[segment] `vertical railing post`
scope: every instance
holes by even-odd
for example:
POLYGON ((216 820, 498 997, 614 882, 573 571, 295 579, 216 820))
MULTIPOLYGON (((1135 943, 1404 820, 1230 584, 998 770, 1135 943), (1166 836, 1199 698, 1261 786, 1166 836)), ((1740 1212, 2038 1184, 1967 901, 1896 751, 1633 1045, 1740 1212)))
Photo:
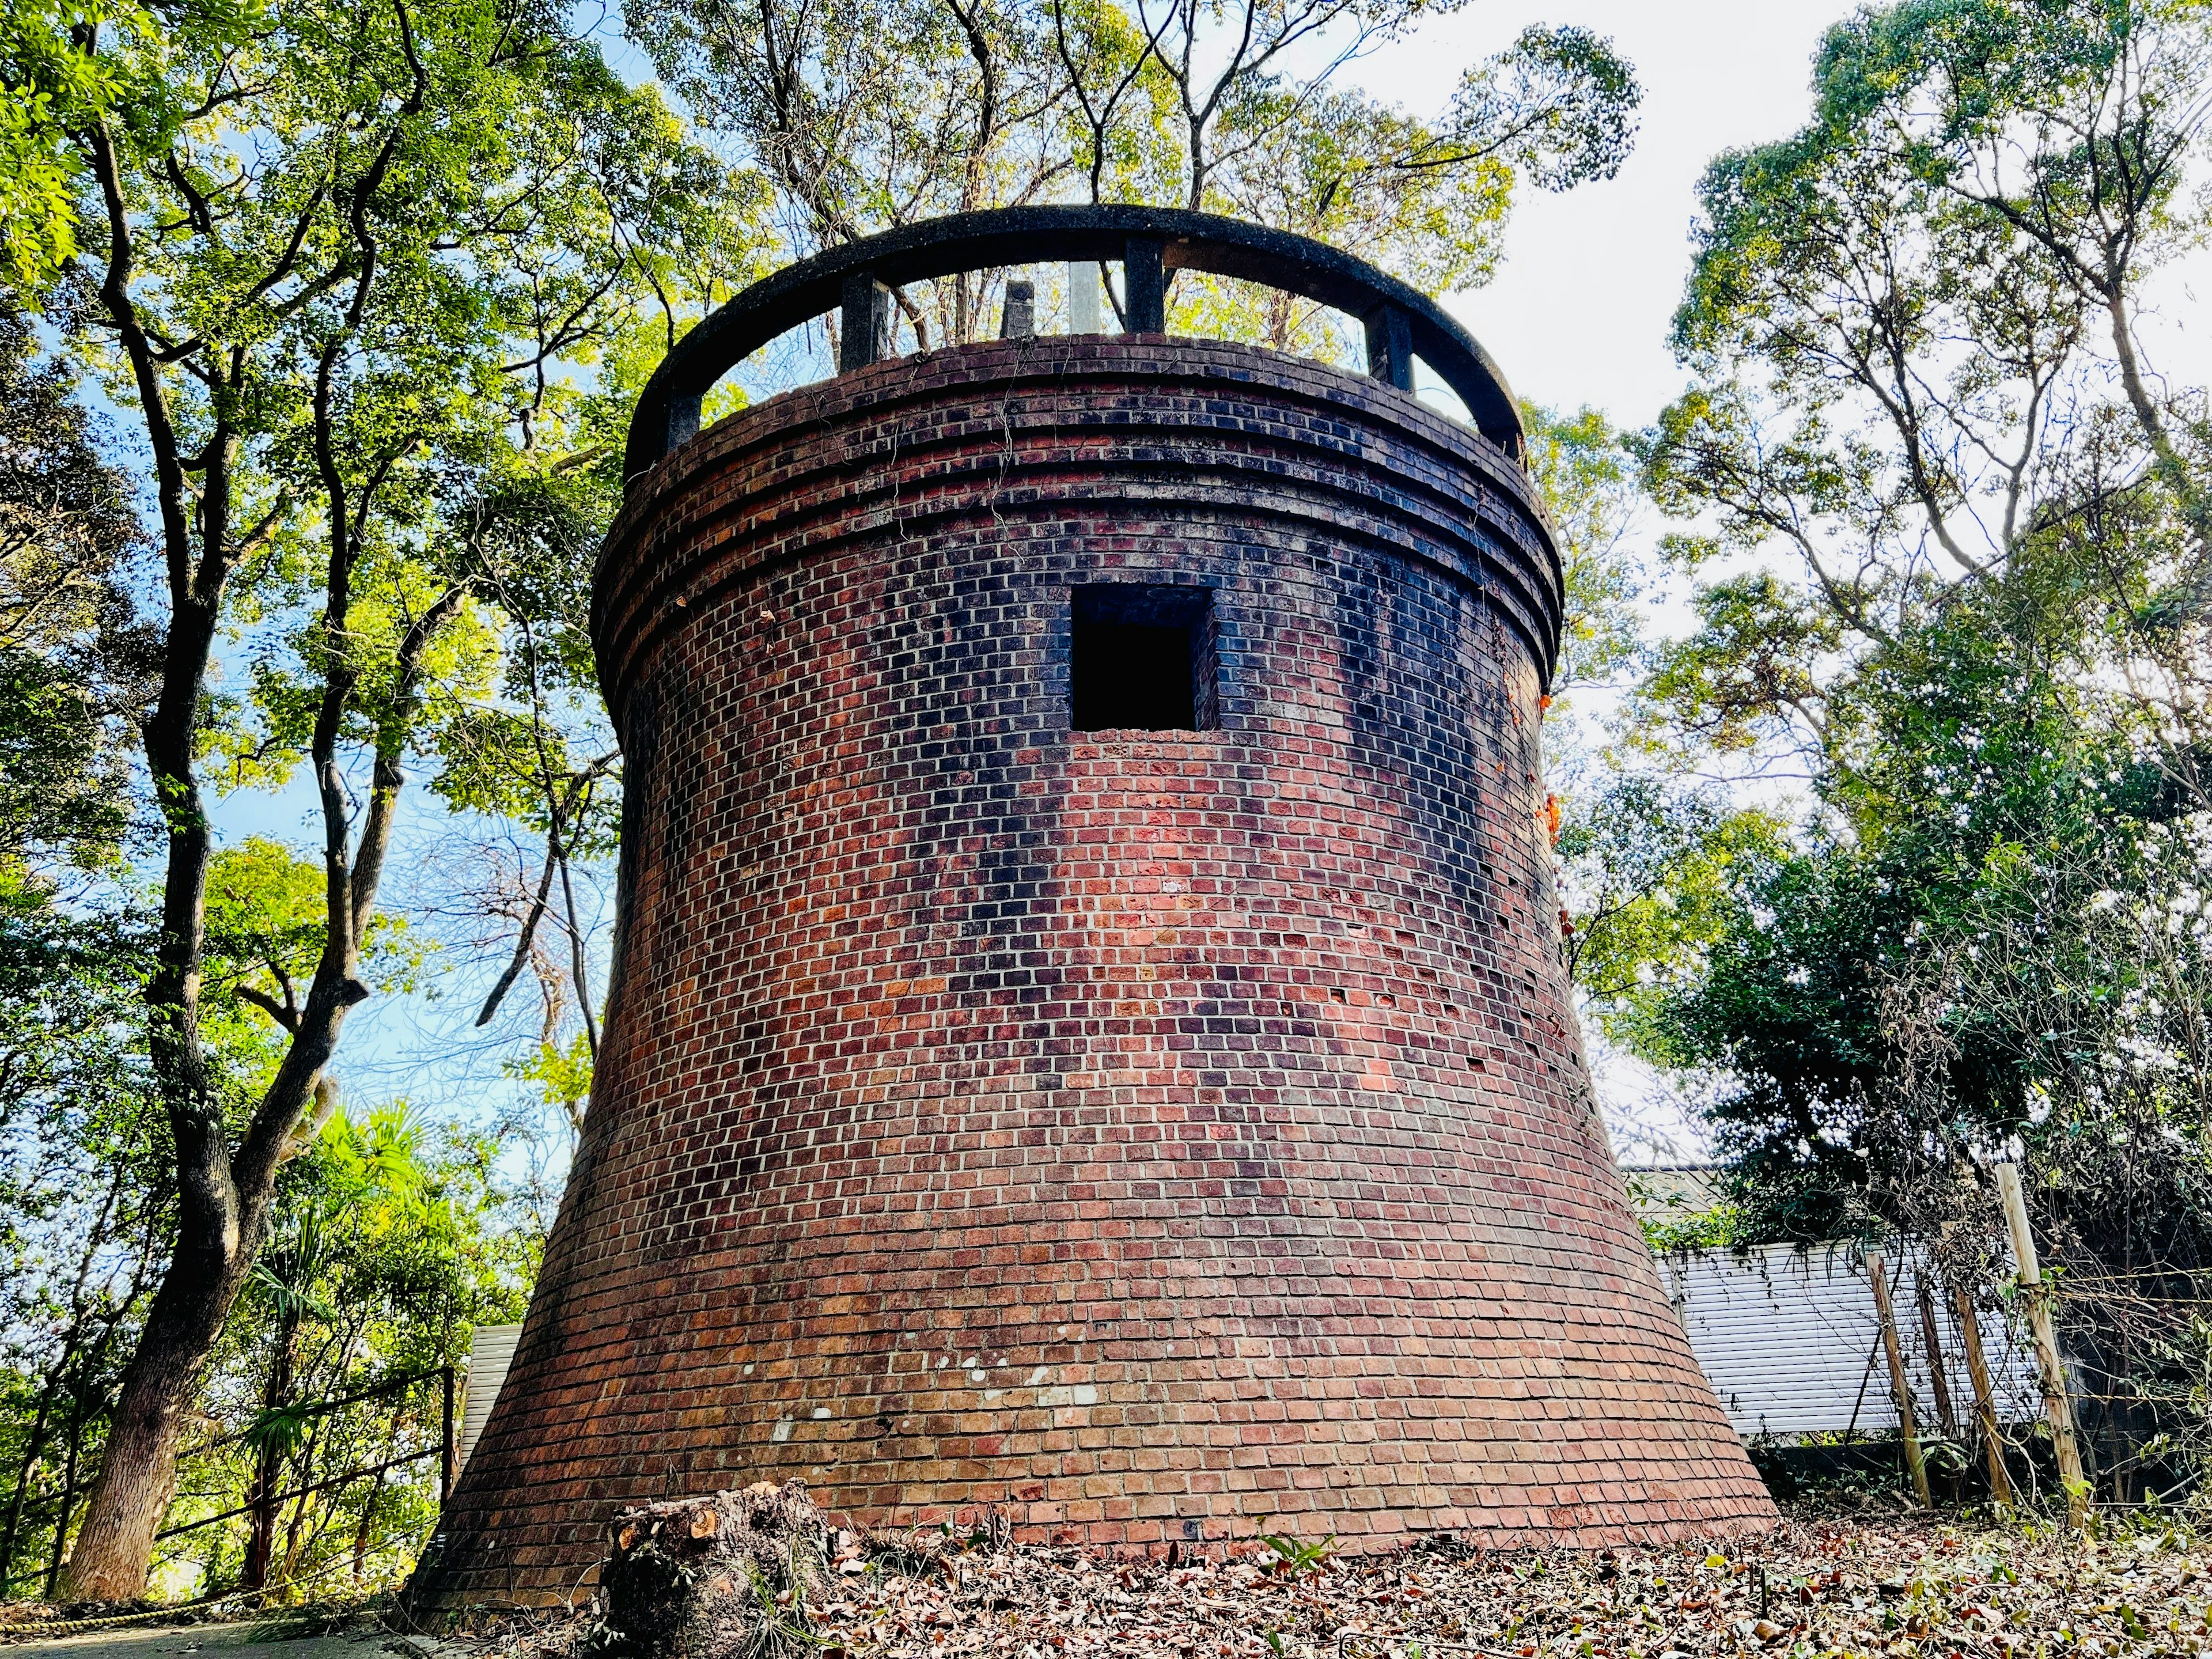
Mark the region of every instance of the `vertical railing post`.
POLYGON ((662 454, 669 453, 696 434, 702 424, 703 397, 697 394, 673 394, 668 400, 665 435, 662 454))
POLYGON ((1080 335, 1095 334, 1102 331, 1102 308, 1098 265, 1095 260, 1073 260, 1067 264, 1068 333, 1080 335))
POLYGON ((1384 306, 1364 318, 1369 375, 1401 391, 1412 392, 1413 385, 1410 320, 1406 313, 1396 306, 1384 306))
POLYGON ((2005 1462, 2002 1426, 1996 1413, 1995 1390, 1982 1345, 1972 1292, 1963 1279, 1952 1284, 1953 1301, 1976 1402, 1976 1410, 1993 1502, 2008 1513, 2014 1508, 2014 1498, 2005 1462))
POLYGON ((1924 1267, 1916 1273, 1916 1290, 1919 1316, 1938 1419, 1946 1439, 1955 1442, 1961 1437, 1947 1377, 1942 1344, 1927 1270, 1924 1267))
POLYGON ((1125 330, 1131 333, 1164 333, 1166 278, 1164 243, 1160 238, 1132 236, 1125 240, 1124 256, 1125 330))
POLYGON ((864 368, 882 359, 888 352, 891 306, 890 292, 869 272, 861 270, 845 276, 842 286, 839 366, 841 374, 864 368))

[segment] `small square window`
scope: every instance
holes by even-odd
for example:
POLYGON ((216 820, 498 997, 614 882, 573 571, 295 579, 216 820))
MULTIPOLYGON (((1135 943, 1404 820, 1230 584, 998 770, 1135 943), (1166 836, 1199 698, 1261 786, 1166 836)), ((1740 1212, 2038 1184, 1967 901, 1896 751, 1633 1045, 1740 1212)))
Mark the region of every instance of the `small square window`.
POLYGON ((1117 730, 1188 731, 1212 729, 1218 725, 1216 654, 1211 591, 1202 587, 1097 584, 1075 587, 1073 595, 1073 727, 1080 732, 1117 730))

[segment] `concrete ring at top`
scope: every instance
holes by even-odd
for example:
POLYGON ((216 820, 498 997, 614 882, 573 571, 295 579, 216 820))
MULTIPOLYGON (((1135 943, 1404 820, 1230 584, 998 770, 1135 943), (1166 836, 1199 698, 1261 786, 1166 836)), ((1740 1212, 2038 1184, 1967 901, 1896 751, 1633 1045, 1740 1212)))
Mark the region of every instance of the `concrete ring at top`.
POLYGON ((1425 295, 1355 257, 1304 236, 1197 211, 1126 205, 1024 206, 962 214, 922 222, 825 251, 754 283, 688 331, 653 375, 641 396, 629 431, 624 477, 632 483, 699 429, 703 396, 732 367, 783 333, 835 308, 846 312, 840 371, 864 365, 882 355, 885 289, 969 270, 1064 261, 1121 261, 1124 266, 1126 332, 1164 333, 1166 273, 1183 268, 1254 281, 1348 312, 1365 325, 1370 374, 1410 392, 1413 358, 1420 357, 1463 402, 1480 434, 1518 460, 1523 451, 1519 410, 1500 369, 1473 337, 1425 295))

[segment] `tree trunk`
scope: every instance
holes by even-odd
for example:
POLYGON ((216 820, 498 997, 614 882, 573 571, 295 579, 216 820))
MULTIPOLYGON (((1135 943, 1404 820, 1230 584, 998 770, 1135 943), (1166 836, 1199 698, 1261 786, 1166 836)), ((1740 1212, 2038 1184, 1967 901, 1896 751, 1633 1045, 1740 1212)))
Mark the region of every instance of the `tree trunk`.
POLYGON ((123 1382, 65 1583, 70 1599, 121 1601, 142 1595, 158 1527, 174 1487, 176 1449, 210 1356, 251 1267, 272 1182, 244 1194, 233 1178, 223 1127, 197 1030, 198 959, 209 837, 187 772, 188 806, 172 799, 169 869, 161 963, 148 994, 154 1008, 155 1068, 176 1139, 179 1181, 176 1245, 123 1382))
POLYGON ((167 823, 167 860, 158 958, 147 988, 154 1075, 176 1143, 179 1205, 175 1249, 123 1382, 65 1583, 71 1599, 120 1601, 142 1595, 156 1531, 173 1488, 175 1454, 185 1415, 198 1396, 202 1372, 250 1268, 272 1181, 243 1194, 233 1174, 222 1109, 199 1037, 198 1009, 204 933, 205 883, 214 843, 193 769, 193 741, 216 623, 220 590, 191 581, 188 544, 170 549, 173 579, 161 690, 144 738, 149 771, 167 823))
POLYGON ((50 1376, 41 1390, 10 1504, 3 1535, 0 1534, 0 1601, 6 1600, 13 1587, 15 1559, 31 1475, 45 1448, 48 1422, 58 1387, 57 1377, 50 1376))
MULTIPOLYGON (((171 900, 187 894, 192 911, 190 972, 173 973, 168 941, 155 988, 178 987, 175 1002, 155 1001, 157 1067, 176 1139, 180 1188, 176 1249, 124 1380, 113 1423, 68 1577, 70 1593, 80 1599, 126 1600, 142 1595, 155 1534, 174 1486, 176 1447, 206 1364, 253 1264, 266 1224, 278 1173, 301 1116, 313 1105, 347 1013, 370 993, 356 976, 358 942, 368 922, 402 778, 395 753, 379 755, 356 857, 347 867, 343 803, 325 808, 338 821, 331 856, 331 934, 283 1060, 234 1156, 214 1101, 196 1028, 198 943, 205 868, 204 823, 198 823, 198 874, 188 883, 177 874, 179 831, 172 830, 171 900), (161 1042, 164 1015, 175 1023, 177 1041, 161 1042)), ((402 684, 410 689, 424 647, 460 602, 462 589, 451 589, 410 631, 401 653, 402 684)))
POLYGON ((100 1464, 65 1580, 70 1600, 131 1600, 143 1594, 156 1531, 173 1492, 177 1448, 188 1414, 198 1399, 203 1370, 243 1285, 253 1255, 250 1247, 223 1250, 222 1238, 192 1237, 180 1224, 178 1248, 125 1376, 100 1464))
POLYGON ((85 1419, 82 1399, 78 1400, 68 1435, 63 1480, 44 1589, 45 1599, 52 1602, 58 1595, 71 1516, 75 1506, 76 1470, 85 1419))
MULTIPOLYGON (((266 1585, 273 1553, 276 1514, 275 1500, 281 1486, 283 1461, 282 1451, 273 1439, 265 1439, 257 1452, 254 1485, 249 1500, 255 1505, 251 1518, 250 1540, 240 1582, 242 1589, 260 1589, 266 1585)), ((298 1317, 295 1303, 288 1299, 282 1316, 262 1404, 264 1417, 285 1403, 291 1391, 298 1317)))

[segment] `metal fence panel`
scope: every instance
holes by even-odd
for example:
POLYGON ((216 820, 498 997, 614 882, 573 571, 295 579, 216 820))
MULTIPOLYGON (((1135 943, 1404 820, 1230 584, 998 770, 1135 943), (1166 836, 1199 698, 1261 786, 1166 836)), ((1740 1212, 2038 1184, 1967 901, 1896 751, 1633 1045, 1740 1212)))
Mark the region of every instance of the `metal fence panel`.
POLYGON ((472 1332, 459 1452, 459 1464, 465 1467, 489 1414, 509 1367, 521 1327, 518 1324, 477 1327, 472 1332))
MULTIPOLYGON (((1739 1433, 1748 1436, 1893 1428, 1897 1422, 1866 1266, 1849 1244, 1827 1244, 1802 1249, 1789 1245, 1666 1255, 1660 1259, 1662 1272, 1697 1357, 1739 1433)), ((2009 1320, 1991 1313, 1978 1321, 2000 1417, 2008 1423, 2030 1420, 2040 1411, 2032 1354, 2009 1320)), ((1923 1434, 1937 1433, 1936 1405, 1917 1300, 1919 1274, 1928 1270, 1925 1252, 1908 1248, 1892 1255, 1896 1315, 1923 1434)), ((1947 1298, 1931 1274, 1942 1364, 1958 1420, 1970 1425, 1974 1402, 1961 1341, 1947 1298)))

